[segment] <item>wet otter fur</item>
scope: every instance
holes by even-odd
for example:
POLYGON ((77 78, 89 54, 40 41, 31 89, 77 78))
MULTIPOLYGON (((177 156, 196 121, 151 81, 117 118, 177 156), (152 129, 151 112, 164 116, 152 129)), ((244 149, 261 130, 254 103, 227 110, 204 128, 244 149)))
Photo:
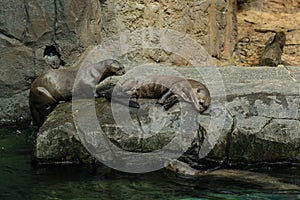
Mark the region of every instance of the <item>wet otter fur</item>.
MULTIPOLYGON (((166 110, 172 106, 177 102, 181 100, 191 103, 195 108, 197 110, 201 113, 205 111, 209 107, 211 100, 209 91, 206 86, 199 82, 195 80, 191 79, 185 79, 180 77, 168 76, 144 76, 142 77, 138 77, 126 81, 120 86, 116 86, 114 93, 114 97, 112 100, 112 91, 106 94, 106 98, 111 101, 118 102, 125 105, 126 99, 131 98, 151 98, 158 99, 157 103, 164 106, 166 110)), ((138 107, 137 105, 132 107, 138 107)), ((132 102, 129 103, 133 104, 132 102)))
MULTIPOLYGON (((63 101, 67 101, 71 100, 73 87, 77 73, 81 71, 77 69, 65 68, 60 68, 58 69, 51 69, 46 72, 38 77, 34 80, 31 86, 29 97, 29 104, 32 117, 33 121, 33 125, 42 126, 46 116, 50 114, 59 102, 63 101)), ((102 61, 86 67, 83 71, 84 75, 82 79, 80 84, 85 85, 90 85, 90 86, 98 84, 106 78, 114 75, 119 76, 125 74, 125 69, 123 65, 117 61, 112 59, 108 59, 103 61, 102 61)))

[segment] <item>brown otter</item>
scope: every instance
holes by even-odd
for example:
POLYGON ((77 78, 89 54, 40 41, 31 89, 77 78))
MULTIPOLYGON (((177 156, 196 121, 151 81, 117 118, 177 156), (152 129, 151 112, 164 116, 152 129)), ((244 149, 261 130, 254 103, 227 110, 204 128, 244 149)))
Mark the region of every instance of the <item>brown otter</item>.
POLYGON ((29 104, 31 113, 33 120, 33 124, 39 127, 43 124, 46 116, 50 114, 50 113, 60 101, 66 101, 71 100, 72 96, 72 91, 74 83, 77 73, 82 71, 84 75, 79 85, 87 85, 94 86, 108 77, 114 75, 121 75, 125 74, 125 69, 123 65, 117 61, 112 59, 108 59, 103 61, 102 61, 84 68, 84 70, 62 68, 58 69, 51 69, 34 80, 31 87, 29 97, 29 104))
POLYGON ((290 65, 284 61, 281 60, 281 58, 283 51, 284 46, 286 42, 286 36, 284 32, 282 31, 279 32, 276 32, 275 36, 270 38, 269 39, 267 42, 263 52, 260 59, 259 64, 259 65, 264 66, 271 66, 275 67, 281 64, 290 65))
POLYGON ((254 184, 259 186, 263 188, 269 189, 292 190, 299 191, 300 187, 296 184, 283 182, 280 178, 270 176, 266 174, 262 173, 236 169, 217 169, 219 168, 204 170, 198 170, 193 168, 188 164, 184 162, 177 160, 167 160, 165 164, 165 168, 164 172, 171 178, 171 180, 175 181, 180 184, 192 186, 196 186, 200 183, 194 180, 201 180, 202 184, 208 180, 217 179, 215 178, 229 180, 233 182, 237 182, 254 184), (192 181, 188 181, 189 178, 192 181))
MULTIPOLYGON (((131 79, 124 82, 120 88, 120 86, 116 88, 114 101, 117 102, 122 103, 121 99, 127 96, 129 98, 154 98, 158 99, 157 103, 163 105, 167 109, 173 105, 180 100, 191 103, 199 112, 203 112, 209 107, 211 99, 209 91, 206 86, 199 82, 195 80, 191 79, 186 79, 178 77, 170 76, 144 76, 140 77, 136 77, 135 79, 131 79)), ((111 101, 111 93, 106 96, 111 101)))

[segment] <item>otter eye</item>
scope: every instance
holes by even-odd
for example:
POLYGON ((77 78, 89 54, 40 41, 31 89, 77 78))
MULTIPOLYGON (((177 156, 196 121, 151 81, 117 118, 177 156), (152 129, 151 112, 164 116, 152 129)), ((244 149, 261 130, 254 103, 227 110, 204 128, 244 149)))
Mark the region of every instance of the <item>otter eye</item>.
POLYGON ((202 92, 201 91, 198 87, 197 92, 198 93, 202 92))

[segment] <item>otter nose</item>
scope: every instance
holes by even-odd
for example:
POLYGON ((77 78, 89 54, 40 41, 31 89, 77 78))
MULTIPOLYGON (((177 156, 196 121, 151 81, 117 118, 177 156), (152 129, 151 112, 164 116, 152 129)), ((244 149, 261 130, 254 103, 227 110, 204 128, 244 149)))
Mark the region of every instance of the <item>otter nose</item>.
POLYGON ((125 73, 125 69, 120 69, 116 72, 120 75, 124 75, 125 73))
POLYGON ((207 107, 209 106, 205 105, 205 101, 204 100, 200 100, 199 103, 200 107, 200 111, 201 113, 207 110, 209 108, 207 107))
POLYGON ((205 102, 202 98, 199 102, 199 105, 204 106, 205 102))

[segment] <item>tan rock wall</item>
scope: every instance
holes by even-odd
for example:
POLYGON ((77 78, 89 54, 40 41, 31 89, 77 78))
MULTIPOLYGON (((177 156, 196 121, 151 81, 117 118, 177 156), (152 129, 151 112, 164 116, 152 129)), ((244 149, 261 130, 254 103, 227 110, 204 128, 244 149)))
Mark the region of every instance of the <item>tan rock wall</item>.
MULTIPOLYGON (((226 59, 230 59, 235 48, 237 35, 236 18, 236 1, 213 0, 189 1, 191 0, 162 0, 158 1, 150 0, 141 0, 137 1, 133 0, 106 0, 102 7, 101 35, 105 38, 110 37, 118 33, 130 30, 131 31, 141 28, 162 28, 174 30, 184 34, 188 34, 197 42, 205 48, 211 56, 215 57, 220 60, 226 59)), ((148 54, 152 54, 144 57, 152 59, 161 62, 167 61, 176 64, 189 64, 184 62, 178 63, 174 57, 175 61, 168 58, 160 60, 153 57, 154 52, 148 52, 148 54)), ((161 51, 159 54, 163 54, 161 51)))

